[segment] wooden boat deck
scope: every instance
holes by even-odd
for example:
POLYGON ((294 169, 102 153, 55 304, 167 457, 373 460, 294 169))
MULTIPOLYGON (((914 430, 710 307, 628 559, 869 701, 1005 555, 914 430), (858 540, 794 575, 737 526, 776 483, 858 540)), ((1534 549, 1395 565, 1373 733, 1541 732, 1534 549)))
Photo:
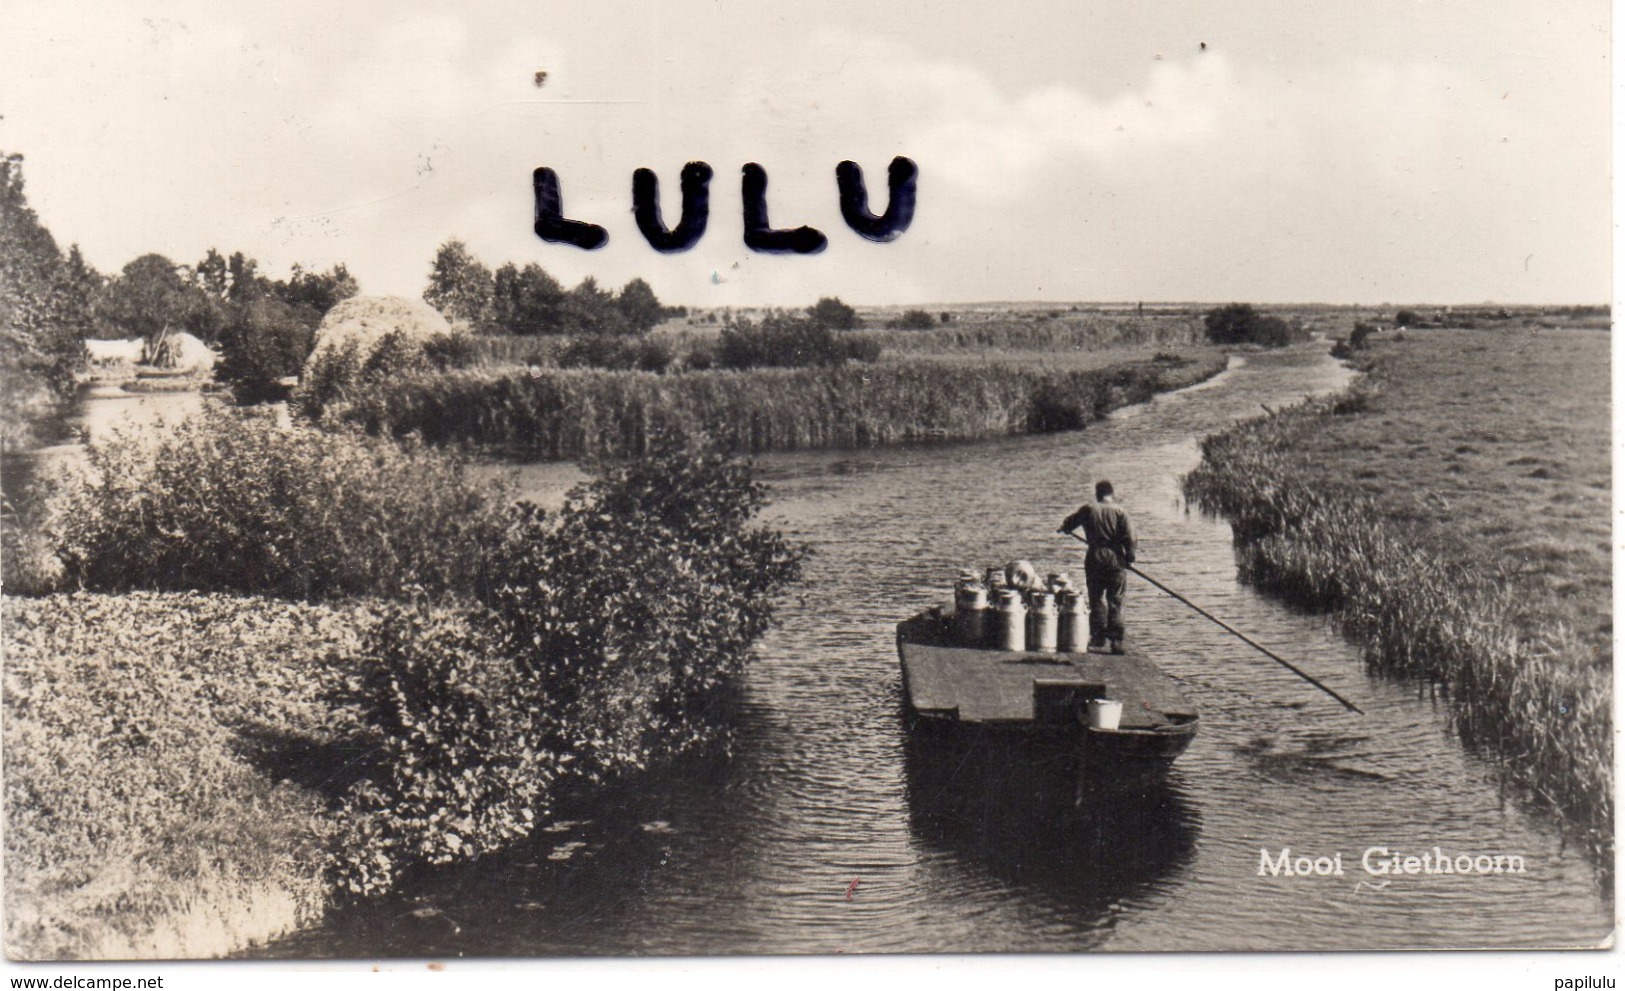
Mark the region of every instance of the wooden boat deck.
POLYGON ((1197 715, 1176 681, 1131 647, 1126 654, 1011 652, 988 648, 962 646, 954 642, 951 623, 932 617, 920 617, 903 623, 898 630, 905 691, 912 707, 923 715, 953 716, 963 723, 1016 723, 1046 721, 1035 700, 1048 691, 1059 700, 1067 696, 1102 697, 1125 702, 1120 726, 1125 729, 1151 729, 1197 715))

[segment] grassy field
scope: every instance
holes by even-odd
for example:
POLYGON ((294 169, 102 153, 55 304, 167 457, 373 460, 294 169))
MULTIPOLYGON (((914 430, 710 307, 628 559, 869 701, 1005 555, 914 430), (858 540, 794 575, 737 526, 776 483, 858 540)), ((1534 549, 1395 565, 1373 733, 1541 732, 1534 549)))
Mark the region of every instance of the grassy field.
POLYGON ((1544 329, 1536 320, 1508 320, 1477 330, 1425 330, 1383 335, 1356 359, 1369 373, 1349 393, 1238 427, 1204 443, 1204 464, 1187 480, 1187 490, 1201 505, 1233 520, 1244 577, 1305 604, 1338 609, 1349 631, 1367 642, 1369 662, 1380 671, 1436 682, 1451 696, 1454 721, 1469 743, 1495 756, 1538 802, 1556 812, 1596 852, 1610 848, 1613 822, 1609 374, 1609 335, 1592 330, 1544 329))

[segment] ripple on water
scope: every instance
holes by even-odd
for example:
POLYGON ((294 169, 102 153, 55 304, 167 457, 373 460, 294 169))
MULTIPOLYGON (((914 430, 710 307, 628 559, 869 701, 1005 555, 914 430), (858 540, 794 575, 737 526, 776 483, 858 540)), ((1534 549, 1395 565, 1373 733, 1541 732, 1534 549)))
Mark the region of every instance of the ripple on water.
MULTIPOLYGON (((593 853, 556 862, 523 853, 428 882, 407 896, 427 899, 462 928, 368 906, 270 950, 305 955, 914 951, 1162 950, 1547 945, 1595 942, 1612 927, 1586 864, 1561 850, 1551 831, 1500 801, 1489 767, 1461 752, 1438 709, 1412 687, 1366 676, 1357 651, 1318 618, 1265 599, 1237 583, 1228 527, 1188 510, 1177 480, 1198 461, 1197 438, 1235 420, 1341 384, 1348 374, 1316 352, 1252 356, 1209 386, 1165 397, 1077 433, 987 444, 765 457, 760 465, 773 490, 772 521, 816 545, 804 585, 750 671, 733 762, 676 769, 545 843, 578 842, 593 853), (1138 581, 1129 590, 1130 636, 1179 680, 1203 712, 1202 731, 1162 784, 1088 792, 1076 804, 1074 783, 1040 775, 1007 754, 942 752, 904 734, 892 627, 902 617, 945 600, 957 571, 1027 557, 1041 570, 1081 570, 1078 546, 1053 532, 1098 476, 1114 480, 1144 544, 1140 565, 1357 702, 1362 719, 1138 581), (1523 853, 1530 865, 1525 876, 1403 878, 1380 890, 1356 886, 1360 852, 1376 844, 1418 853, 1437 844, 1447 850, 1523 853), (1343 852, 1344 878, 1258 878, 1259 850, 1286 847, 1315 855, 1343 852)), ((526 476, 545 495, 545 470, 526 476)))

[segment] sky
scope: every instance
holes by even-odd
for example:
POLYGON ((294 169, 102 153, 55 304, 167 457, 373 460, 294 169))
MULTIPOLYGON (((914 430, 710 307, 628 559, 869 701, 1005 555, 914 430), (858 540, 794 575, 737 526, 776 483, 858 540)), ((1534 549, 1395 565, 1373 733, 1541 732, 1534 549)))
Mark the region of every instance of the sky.
POLYGON ((1609 0, 1177 0, 969 3, 954 1, 445 3, 383 2, 248 4, 65 1, 10 5, 0 46, 0 151, 24 154, 29 201, 63 246, 74 242, 104 272, 152 250, 191 263, 211 248, 249 253, 271 274, 344 262, 369 294, 420 295, 436 247, 455 236, 489 265, 538 263, 568 285, 590 275, 611 286, 642 276, 665 302, 702 306, 799 306, 829 294, 863 306, 1012 300, 1521 303, 1607 303, 1611 297, 1609 0), (667 222, 678 215, 677 173, 692 159, 712 165, 710 230, 692 251, 661 256, 643 241, 631 217, 631 172, 645 166, 660 175, 667 222), (917 216, 905 234, 887 245, 863 240, 842 222, 834 167, 849 158, 865 168, 875 211, 885 202, 885 166, 898 154, 919 165, 917 216), (748 161, 765 167, 773 226, 814 225, 830 238, 818 256, 757 255, 743 245, 738 170, 748 161), (567 216, 604 225, 611 238, 596 252, 541 241, 532 231, 531 171, 545 165, 559 173, 567 216))

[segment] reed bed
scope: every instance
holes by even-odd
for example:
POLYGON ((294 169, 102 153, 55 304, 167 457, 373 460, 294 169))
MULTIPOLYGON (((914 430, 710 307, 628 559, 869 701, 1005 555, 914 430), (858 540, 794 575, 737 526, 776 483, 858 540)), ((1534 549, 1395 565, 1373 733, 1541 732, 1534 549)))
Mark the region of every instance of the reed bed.
MULTIPOLYGON (((1449 432, 1421 414, 1450 408, 1437 386, 1447 375, 1404 377, 1449 357, 1472 363, 1474 353, 1459 342, 1430 342, 1431 353, 1384 364, 1346 395, 1312 402, 1205 439, 1203 462, 1185 481, 1185 491, 1198 506, 1232 521, 1242 579, 1307 607, 1334 610, 1346 632, 1362 642, 1370 670, 1432 686, 1449 700, 1450 719, 1467 745, 1501 765, 1509 782, 1558 817, 1569 834, 1603 864, 1612 856, 1613 813, 1611 647, 1585 609, 1560 602, 1564 594, 1586 586, 1581 575, 1556 583, 1503 554, 1485 537, 1462 540, 1462 528, 1495 528, 1481 513, 1412 511, 1403 495, 1405 484, 1439 469, 1387 431, 1386 450, 1367 433, 1374 419, 1407 417, 1422 431, 1449 432), (1388 497, 1370 495, 1356 480, 1379 473, 1388 497)), ((1526 505, 1502 509, 1529 525, 1554 525, 1526 505)), ((1535 418, 1517 404, 1507 404, 1498 415, 1527 427, 1535 418)), ((1525 431, 1517 440, 1533 451, 1555 439, 1525 431)), ((1485 371, 1472 378, 1480 390, 1496 376, 1485 371)), ((1482 473, 1463 485, 1496 486, 1482 473)), ((1537 360, 1510 363, 1527 373, 1537 360)))
MULTIPOLYGON (((1177 309, 1109 313, 1067 310, 1008 311, 993 313, 959 311, 950 322, 922 330, 884 329, 878 319, 870 319, 870 328, 836 333, 839 338, 858 340, 883 351, 889 361, 956 353, 989 355, 1088 352, 1133 348, 1182 348, 1207 342, 1201 312, 1177 309)), ((476 335, 472 338, 477 363, 488 367, 559 365, 558 356, 572 339, 566 336, 476 335)), ((679 365, 701 368, 703 359, 711 358, 723 325, 672 321, 657 327, 653 335, 669 344, 679 365)))
POLYGON ((523 366, 556 364, 557 355, 570 338, 560 335, 502 335, 476 334, 468 338, 472 342, 476 364, 492 366, 517 365, 523 366))
POLYGON ((751 453, 818 448, 852 448, 930 440, 965 440, 1080 428, 1113 409, 1207 379, 1225 367, 1222 356, 1207 355, 1198 360, 1152 360, 1099 369, 1054 371, 1022 366, 957 367, 923 361, 821 368, 695 371, 673 374, 549 369, 479 369, 404 377, 363 392, 332 416, 378 434, 419 436, 432 443, 461 443, 506 450, 528 459, 549 460, 640 455, 662 434, 688 438, 707 433, 732 450, 751 453))
POLYGON ((1003 350, 1038 351, 1091 350, 1125 347, 1177 347, 1205 342, 1206 338, 1201 314, 1109 314, 1062 311, 1059 316, 1036 312, 1025 317, 1003 316, 993 319, 957 320, 930 330, 866 330, 889 353, 929 354, 949 350, 1003 350))

